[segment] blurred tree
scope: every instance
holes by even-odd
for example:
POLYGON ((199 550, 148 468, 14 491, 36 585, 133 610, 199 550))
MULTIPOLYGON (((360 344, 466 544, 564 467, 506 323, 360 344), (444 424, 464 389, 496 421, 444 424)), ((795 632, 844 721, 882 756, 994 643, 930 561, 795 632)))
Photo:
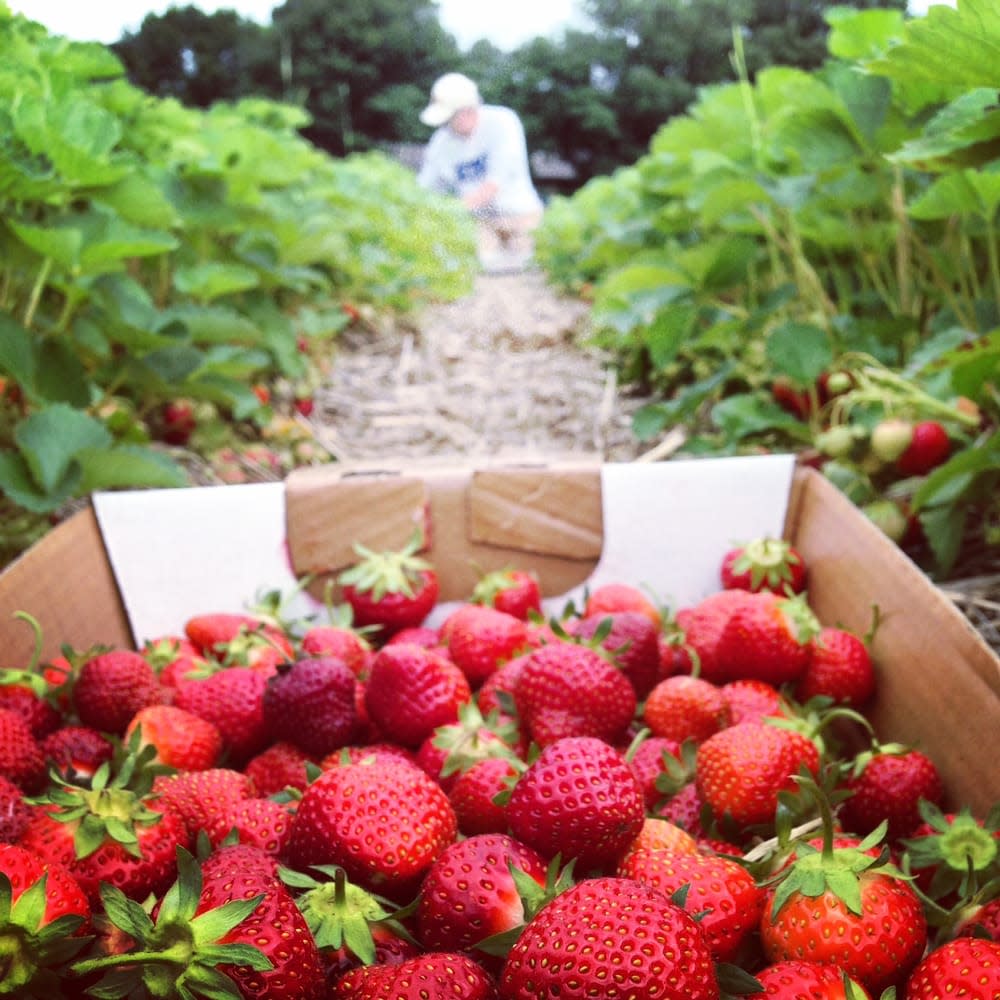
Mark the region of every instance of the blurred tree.
POLYGON ((192 6, 170 8, 163 15, 149 14, 143 20, 137 33, 128 32, 111 47, 123 62, 130 80, 136 85, 159 97, 174 97, 188 105, 206 107, 217 100, 235 99, 277 82, 277 50, 269 30, 228 10, 207 14, 192 6), (264 69, 270 62, 273 66, 272 80, 268 81, 264 69))

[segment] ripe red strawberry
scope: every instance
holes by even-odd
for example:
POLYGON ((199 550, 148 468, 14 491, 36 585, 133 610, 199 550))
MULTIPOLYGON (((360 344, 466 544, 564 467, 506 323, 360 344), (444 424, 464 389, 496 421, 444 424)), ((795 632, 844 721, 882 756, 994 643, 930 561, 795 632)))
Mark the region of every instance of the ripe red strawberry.
POLYGON ((517 681, 528 659, 529 654, 525 654, 508 661, 490 676, 475 694, 475 699, 484 717, 496 712, 502 722, 514 718, 504 711, 503 701, 507 701, 508 706, 513 707, 513 699, 517 681))
POLYGON ((280 666, 276 675, 269 680, 263 694, 263 717, 271 741, 289 741, 311 757, 320 758, 354 741, 361 731, 355 703, 356 676, 347 664, 335 657, 318 657, 297 660, 280 666))
POLYGON ((214 724, 222 734, 225 749, 234 763, 242 763, 264 748, 268 741, 268 729, 264 718, 263 701, 268 679, 264 674, 249 667, 225 667, 206 677, 185 680, 176 689, 173 704, 193 713, 214 724))
POLYGON ((525 621, 533 614, 541 614, 541 594, 538 579, 532 572, 518 569, 504 569, 485 574, 477 581, 472 594, 472 602, 492 607, 525 621))
POLYGON ((571 737, 559 740, 547 746, 516 782, 507 805, 508 821, 512 835, 550 859, 559 853, 564 862, 577 858, 575 873, 580 875, 592 869, 613 866, 641 829, 644 817, 644 802, 642 792, 623 755, 603 741, 592 737, 571 737))
POLYGON ((159 803, 180 815, 192 839, 202 830, 210 827, 216 818, 224 813, 235 803, 251 796, 254 792, 253 785, 247 776, 235 770, 227 768, 215 768, 204 771, 186 772, 154 778, 153 789, 159 803))
POLYGON ((226 810, 215 817, 213 825, 205 830, 213 847, 219 847, 224 839, 235 832, 238 843, 255 847, 269 855, 283 856, 291 834, 291 815, 288 807, 270 799, 251 796, 230 804, 226 810))
POLYGON ((445 639, 449 656, 465 675, 473 689, 477 688, 501 665, 526 648, 528 644, 528 630, 523 620, 505 612, 486 606, 466 603, 450 614, 441 627, 441 635, 445 639))
POLYGON ((717 652, 721 635, 733 612, 749 600, 749 592, 737 589, 717 591, 694 605, 677 611, 675 620, 683 640, 682 648, 690 662, 687 672, 695 672, 704 680, 717 684, 721 684, 733 678, 728 664, 717 652))
POLYGON ((900 987, 923 954, 927 941, 927 924, 920 898, 899 872, 872 856, 876 838, 837 847, 829 826, 821 847, 800 843, 795 860, 784 868, 772 886, 760 927, 760 941, 770 962, 804 959, 830 964, 842 970, 877 997, 890 986, 900 987))
POLYGON ((618 870, 621 871, 629 858, 638 851, 676 853, 696 853, 699 849, 697 840, 680 827, 665 819, 653 816, 647 816, 640 831, 630 844, 619 861, 618 870))
POLYGON ((422 544, 419 534, 401 550, 376 552, 361 545, 354 546, 359 560, 337 577, 343 589, 343 598, 352 610, 354 623, 361 627, 378 626, 381 636, 388 636, 404 628, 420 626, 436 604, 439 590, 437 574, 427 562, 416 554, 422 544))
POLYGON ((627 583, 608 583, 599 586, 589 593, 585 602, 583 616, 590 617, 627 611, 645 614, 659 630, 662 623, 662 617, 659 610, 645 595, 641 590, 627 583))
POLYGON ((779 717, 787 714, 785 704, 778 689, 764 681, 749 679, 730 681, 721 687, 721 693, 729 709, 731 724, 748 721, 761 721, 769 717, 779 717))
POLYGON ((719 987, 707 942, 694 919, 659 890, 628 879, 607 877, 586 880, 558 895, 530 921, 508 955, 499 980, 499 991, 504 1000, 583 1000, 590 997, 626 998, 637 1000, 719 1000, 719 987))
POLYGON ((459 831, 469 837, 479 834, 502 833, 508 829, 508 825, 505 806, 497 803, 496 797, 507 789, 517 773, 514 763, 503 757, 493 757, 479 761, 458 776, 447 793, 455 813, 459 831))
POLYGON ((702 815, 705 810, 710 811, 693 780, 689 783, 684 785, 655 808, 655 815, 677 825, 695 837, 702 837, 706 834, 702 822, 702 815))
POLYGON ((197 647, 187 637, 173 636, 164 636, 144 644, 142 654, 152 666, 163 686, 168 689, 173 689, 189 675, 205 668, 206 660, 197 647))
POLYGON ((41 742, 41 749, 48 765, 54 768, 66 780, 77 783, 76 779, 91 777, 102 764, 111 760, 114 752, 114 746, 106 736, 95 729, 85 726, 67 725, 51 734, 41 742))
POLYGON ((919 807, 922 799, 940 807, 944 796, 943 784, 937 768, 927 756, 919 751, 895 745, 888 745, 859 755, 852 776, 846 781, 846 788, 852 793, 841 806, 841 819, 847 829, 862 836, 872 832, 882 821, 888 821, 888 841, 893 842, 911 836, 922 822, 919 807))
POLYGON ((65 966, 87 943, 86 935, 90 928, 91 910, 86 895, 66 867, 57 863, 44 861, 29 849, 10 844, 0 844, 0 897, 5 903, 0 909, 0 939, 3 943, 0 986, 4 995, 19 997, 62 997, 61 984, 65 977, 60 975, 65 966))
POLYGON ((295 813, 287 854, 291 865, 298 868, 324 864, 341 865, 351 882, 395 898, 411 894, 436 857, 456 838, 455 814, 443 790, 429 777, 411 764, 377 757, 356 764, 348 763, 323 772, 305 791, 295 813))
POLYGON ((714 652, 717 658, 726 664, 727 680, 748 678, 763 680, 777 687, 786 682, 797 680, 807 668, 812 649, 811 639, 819 633, 820 625, 802 595, 791 598, 781 598, 767 591, 749 594, 743 602, 733 610, 721 632, 714 652))
POLYGON ((661 670, 659 640, 659 630, 646 615, 632 610, 586 617, 568 622, 568 630, 572 636, 585 640, 592 640, 597 633, 601 635, 600 645, 612 658, 632 684, 639 699, 644 699, 659 679, 661 670))
POLYGON ((589 647, 564 641, 543 646, 529 654, 516 682, 514 698, 520 723, 532 740, 544 747, 560 739, 577 736, 595 737, 610 743, 619 743, 633 718, 636 707, 636 692, 622 672, 589 647))
POLYGON ((906 1000, 940 1000, 940 998, 961 997, 965 1000, 993 1000, 1000 995, 1000 943, 973 937, 959 937, 931 951, 913 970, 906 984, 905 994, 906 1000))
POLYGON ((875 693, 876 673, 867 646, 859 637, 848 631, 835 627, 824 627, 812 641, 812 652, 805 670, 798 680, 796 687, 796 697, 802 702, 818 696, 826 696, 839 703, 860 707, 867 703, 875 693))
POLYGON ((618 867, 617 874, 654 887, 671 896, 684 886, 688 886, 682 907, 691 914, 696 914, 713 956, 718 961, 734 961, 741 948, 759 924, 765 901, 765 894, 745 867, 729 859, 697 852, 639 849, 630 852, 618 867))
POLYGON ((661 681, 650 692, 643 709, 643 723, 658 737, 670 739, 681 743, 688 740, 700 743, 730 723, 729 707, 720 688, 698 677, 678 675, 661 681))
POLYGON ((718 820, 727 815, 741 827, 769 823, 774 821, 778 792, 795 787, 794 778, 803 766, 815 776, 819 767, 819 755, 815 744, 800 733, 763 723, 747 722, 728 727, 708 738, 698 749, 696 761, 696 782, 699 792, 718 820))
POLYGON ((34 737, 38 740, 42 740, 62 724, 62 716, 47 697, 49 691, 47 683, 40 675, 25 672, 0 670, 0 709, 11 710, 22 716, 27 723, 34 737), (19 682, 19 678, 24 678, 24 683, 19 682))
POLYGON ((106 911, 136 943, 130 952, 76 963, 78 973, 112 970, 97 988, 109 992, 128 968, 135 995, 152 996, 168 988, 170 996, 240 996, 271 1000, 321 1000, 325 995, 324 971, 314 939, 288 888, 277 877, 275 860, 253 847, 237 845, 216 850, 203 862, 200 873, 195 861, 183 852, 178 867, 178 882, 154 909, 152 916, 140 920, 113 888, 103 890, 106 911))
POLYGON ((801 555, 785 540, 767 537, 761 537, 739 545, 724 553, 720 568, 721 585, 725 589, 741 589, 751 591, 767 590, 780 595, 802 593, 806 588, 807 572, 805 563, 801 555))
POLYGON ((29 808, 24 799, 24 795, 21 789, 8 779, 0 776, 0 843, 14 843, 18 841, 29 819, 29 808))
POLYGON ((58 862, 68 867, 92 902, 97 900, 99 883, 106 882, 117 887, 135 901, 165 890, 176 875, 176 848, 188 846, 189 834, 181 816, 148 792, 149 780, 141 773, 141 766, 131 756, 114 775, 106 763, 95 774, 88 789, 62 783, 48 793, 42 803, 35 805, 20 843, 46 860, 58 862))
POLYGON ((471 690, 467 679, 460 669, 444 656, 422 647, 410 645, 393 645, 382 648, 373 659, 365 694, 365 703, 369 717, 378 729, 394 742, 415 749, 439 726, 457 721, 460 706, 471 700, 471 690))
POLYGON ((634 750, 630 749, 627 758, 631 769, 643 792, 647 810, 651 810, 664 796, 657 786, 657 781, 667 770, 667 760, 679 758, 681 753, 681 742, 666 737, 650 736, 642 741, 634 750))
POLYGON ((161 704, 147 707, 137 712, 126 728, 126 739, 138 731, 138 747, 151 746, 155 748, 156 754, 153 760, 179 770, 203 770, 213 767, 218 761, 223 745, 223 737, 216 725, 185 709, 172 705, 161 704))
POLYGON ((122 735, 135 713, 146 706, 163 703, 166 699, 166 695, 151 665, 138 653, 127 650, 117 650, 93 656, 83 664, 73 686, 72 693, 73 705, 82 724, 104 732, 122 735))
POLYGON ((912 428, 912 434, 910 442, 896 461, 897 470, 907 476, 917 476, 924 475, 943 463, 949 456, 951 449, 951 443, 947 432, 937 420, 926 420, 915 423, 912 428))
POLYGON ((444 644, 438 629, 425 626, 405 628, 393 634, 385 641, 384 645, 407 644, 417 645, 422 647, 440 652, 444 652, 444 644))
POLYGON ((258 616, 239 613, 212 612, 193 616, 185 622, 184 631, 187 638, 202 655, 221 659, 227 646, 235 639, 242 635, 264 629, 264 624, 258 616))
POLYGON ((871 1000, 869 992, 855 982, 851 981, 849 994, 844 975, 836 966, 811 961, 792 959, 785 961, 773 963, 755 972, 754 976, 764 988, 761 992, 749 994, 744 1000, 871 1000))
POLYGON ((46 776, 45 760, 40 745, 33 735, 28 724, 20 714, 10 709, 0 709, 0 775, 27 792, 36 792, 44 785, 46 776))
POLYGON ((465 951, 487 938, 519 928, 527 921, 524 900, 511 872, 512 866, 537 884, 539 898, 546 883, 546 862, 538 852, 505 834, 482 834, 459 841, 446 847, 429 869, 422 883, 415 916, 418 938, 427 950, 465 951))
POLYGON ((307 766, 311 761, 310 757, 291 743, 280 741, 271 745, 249 760, 242 772, 250 779, 257 794, 266 797, 275 795, 288 787, 303 792, 309 782, 307 766))
POLYGON ((337 657, 347 664, 356 677, 366 678, 373 654, 371 645, 362 633, 349 625, 314 625, 307 630, 302 637, 300 645, 303 653, 313 657, 337 657))
POLYGON ((496 1000, 497 994, 493 982, 482 966, 466 955, 446 952, 428 952, 397 964, 363 966, 350 971, 338 980, 327 994, 328 1000, 496 1000))

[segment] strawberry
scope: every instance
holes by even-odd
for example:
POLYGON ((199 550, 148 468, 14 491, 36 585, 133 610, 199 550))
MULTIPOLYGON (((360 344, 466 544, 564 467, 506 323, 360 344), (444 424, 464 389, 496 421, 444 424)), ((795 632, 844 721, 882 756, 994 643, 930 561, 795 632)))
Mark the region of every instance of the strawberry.
POLYGON ((511 870, 516 870, 537 884, 539 897, 546 884, 546 862, 538 852, 505 834, 481 834, 450 844, 432 864, 423 880, 415 915, 417 935, 426 950, 465 951, 487 938, 520 928, 526 921, 525 903, 511 870))
POLYGON ((675 619, 684 650, 690 662, 689 672, 696 672, 702 679, 718 685, 732 679, 728 663, 718 652, 719 640, 729 619, 736 609, 742 607, 750 598, 749 592, 737 589, 717 591, 694 605, 677 611, 675 619))
POLYGON ((54 862, 46 862, 25 847, 0 843, 0 973, 0 992, 7 996, 24 997, 62 997, 60 971, 87 943, 86 934, 90 928, 91 909, 85 893, 66 867, 54 862))
POLYGON ((341 865, 352 883, 395 897, 412 893, 433 861, 456 837, 456 816, 444 792, 432 779, 411 764, 377 757, 354 764, 348 763, 323 772, 305 791, 295 813, 287 855, 292 866, 299 868, 323 864, 341 865))
POLYGON ((933 950, 917 965, 908 978, 905 991, 906 1000, 937 1000, 941 998, 960 997, 964 1000, 993 1000, 1000 995, 1000 943, 973 937, 961 937, 948 942, 933 950))
POLYGON ((742 679, 725 683, 720 689, 724 700, 729 710, 730 722, 761 721, 769 717, 778 717, 787 715, 786 706, 779 691, 771 684, 764 681, 749 679, 742 679))
POLYGON ((647 816, 640 831, 629 845, 619 862, 619 871, 621 871, 627 860, 635 853, 641 851, 679 853, 693 853, 698 851, 697 841, 683 829, 667 820, 652 816, 647 816))
POLYGON ((106 736, 95 729, 85 726, 68 725, 47 736, 40 744, 48 766, 54 768, 63 778, 74 783, 77 779, 91 777, 102 764, 111 760, 114 752, 114 746, 106 736))
POLYGON ((926 474, 947 460, 951 450, 951 443, 947 432, 937 420, 926 420, 915 423, 912 428, 911 440, 905 449, 896 460, 896 469, 905 476, 918 476, 926 474))
POLYGON ((659 890, 630 879, 606 877, 584 880, 554 898, 531 919, 507 957, 499 981, 500 996, 507 1000, 580 1000, 591 996, 618 1000, 718 1000, 720 992, 708 943, 694 919, 659 890))
POLYGON ((498 667, 524 649, 528 643, 528 631, 524 621, 506 612, 478 604, 465 604, 450 614, 440 628, 447 645, 448 656, 464 673, 472 689, 478 688, 498 667))
POLYGON ((311 757, 319 758, 354 741, 361 730, 355 704, 355 675, 347 664, 338 658, 325 656, 299 660, 279 666, 277 674, 268 681, 263 694, 263 718, 271 741, 289 741, 311 757))
POLYGON ((696 784, 693 780, 673 793, 663 802, 655 807, 655 816, 669 821, 696 837, 703 837, 705 832, 702 820, 703 814, 712 812, 701 796, 696 784))
POLYGON ((662 623, 662 617, 659 610, 638 588, 626 583, 607 583, 597 587, 587 596, 582 617, 602 616, 626 611, 644 614, 659 629, 662 623))
POLYGON ((104 732, 121 735, 135 714, 144 707, 165 702, 166 696, 153 668, 139 653, 127 650, 114 650, 88 659, 81 667, 72 689, 73 705, 82 724, 104 732))
POLYGON ((10 709, 0 709, 0 775, 27 792, 36 792, 44 785, 46 776, 45 758, 39 744, 22 715, 10 709))
POLYGON ((49 689, 44 679, 38 675, 25 672, 0 670, 0 709, 13 711, 22 716, 35 738, 41 740, 54 731, 62 724, 62 716, 47 697, 49 689), (19 682, 19 678, 25 678, 24 684, 19 682))
POLYGON ((745 722, 724 729, 710 737, 698 747, 696 762, 696 786, 718 820, 727 816, 743 827, 774 822, 779 792, 796 787, 794 778, 803 767, 815 775, 819 767, 819 755, 815 744, 800 733, 763 723, 745 722))
POLYGON ((503 569, 482 575, 474 587, 471 597, 472 602, 491 607, 525 621, 532 615, 540 615, 542 610, 540 586, 537 578, 532 572, 516 569, 503 569))
POLYGON ((839 703, 860 707, 867 703, 874 695, 876 686, 876 675, 869 651, 863 640, 847 630, 831 626, 823 628, 811 641, 811 654, 805 670, 796 683, 796 697, 803 702, 818 696, 828 697, 839 703))
POLYGON ((182 817, 150 792, 153 776, 144 768, 145 758, 128 756, 114 771, 105 763, 95 772, 88 789, 60 782, 34 808, 20 843, 48 860, 66 865, 91 900, 97 901, 100 882, 110 882, 132 899, 140 900, 150 894, 164 891, 176 875, 176 847, 189 844, 188 832, 182 817))
POLYGON ((471 691, 466 677, 456 665, 437 652, 413 645, 392 645, 381 649, 373 659, 365 694, 365 705, 370 719, 379 730, 401 745, 416 749, 438 726, 457 721, 460 706, 471 700, 471 691))
POLYGON ((101 995, 118 996, 114 984, 130 985, 129 995, 192 997, 196 996, 253 997, 262 1000, 321 1000, 325 995, 324 971, 314 939, 290 892, 277 877, 275 861, 253 847, 237 845, 216 850, 205 859, 199 872, 197 862, 183 851, 178 861, 178 880, 149 917, 112 887, 101 889, 107 912, 136 945, 126 953, 82 961, 75 965, 78 975, 111 969, 98 986, 101 995))
POLYGON ((507 789, 518 773, 512 761, 504 757, 494 757, 481 760, 459 775, 448 791, 448 796, 454 810, 459 831, 466 836, 481 834, 506 832, 508 825, 505 806, 497 803, 496 798, 507 789))
POLYGON ((405 628, 393 634, 385 641, 384 645, 409 644, 421 646, 428 649, 443 652, 445 648, 438 629, 425 626, 405 628))
POLYGON ((614 865, 643 826, 644 802, 642 792, 623 755, 603 741, 592 737, 568 737, 556 741, 546 747, 516 782, 507 804, 508 821, 512 835, 550 859, 559 853, 565 862, 575 858, 577 873, 614 865))
POLYGON ((591 616, 571 621, 568 626, 569 633, 578 639, 593 640, 596 636, 600 636, 600 647, 608 653, 632 684, 640 700, 646 697, 659 678, 660 666, 659 630, 646 615, 631 610, 591 616))
POLYGON ((415 555, 423 542, 419 532, 402 550, 375 552, 359 544, 354 547, 359 560, 336 578, 343 588, 343 597, 352 610, 355 624, 362 627, 377 626, 382 636, 387 636, 404 628, 421 625, 436 603, 439 590, 437 574, 427 562, 415 555))
POLYGON ((156 752, 153 760, 178 770, 203 770, 215 766, 221 753, 223 742, 222 734, 214 724, 189 711, 174 705, 159 704, 147 707, 138 711, 125 729, 126 738, 138 733, 138 747, 153 746, 156 752))
POLYGON ((191 401, 186 399, 177 399, 165 402, 160 409, 159 420, 161 425, 160 436, 165 443, 179 447, 183 447, 187 445, 197 425, 194 407, 191 401))
POLYGON ((612 744, 621 740, 636 711, 636 692, 622 672, 589 647, 566 641, 543 646, 529 654, 516 682, 514 698, 519 720, 531 739, 543 747, 565 737, 582 736, 595 737, 612 744))
POLYGON ((733 610, 720 633, 714 656, 726 664, 728 679, 749 678, 763 680, 777 687, 788 681, 796 681, 807 668, 812 649, 811 639, 819 633, 820 625, 802 595, 784 599, 768 591, 749 594, 745 600, 733 610))
POLYGON ((884 821, 888 821, 888 839, 892 842, 911 836, 921 823, 919 804, 923 800, 939 806, 943 800, 944 790, 940 775, 932 761, 922 752, 897 745, 886 745, 858 755, 851 775, 846 782, 846 789, 852 793, 841 806, 841 819, 847 829, 862 836, 868 834, 884 821))
POLYGON ((811 961, 791 959, 770 964, 753 974, 763 988, 761 992, 746 995, 743 1000, 871 1000, 870 994, 855 982, 851 981, 835 966, 811 961))
POLYGON ((872 428, 869 438, 869 446, 872 453, 879 461, 888 463, 897 461, 909 446, 913 439, 913 426, 910 421, 899 418, 887 418, 880 421, 872 428))
POLYGON ((677 758, 681 752, 681 743, 668 737, 650 736, 641 741, 637 747, 630 749, 626 756, 631 769, 643 792, 647 810, 651 810, 663 796, 657 786, 657 779, 667 771, 667 763, 670 758, 677 758))
POLYGON ((153 790, 158 797, 158 803, 180 815, 192 839, 202 830, 210 827, 217 817, 223 814, 235 803, 253 795, 253 787, 249 778, 240 772, 226 768, 214 768, 202 771, 184 772, 167 776, 159 776, 154 779, 153 790))
POLYGON ((242 763, 264 748, 268 741, 268 728, 264 718, 263 700, 268 680, 265 674, 248 667, 225 667, 208 676, 185 680, 176 689, 173 704, 214 724, 222 734, 224 749, 234 763, 242 763))
MULTIPOLYGON (((475 694, 475 700, 484 716, 496 713, 502 718, 505 716, 504 703, 513 709, 513 698, 517 680, 528 660, 528 654, 524 654, 506 662, 488 678, 475 694)), ((506 718, 514 718, 508 714, 506 718)))
POLYGON ((215 817, 212 825, 206 831, 213 846, 218 848, 224 839, 235 833, 237 843, 253 846, 271 856, 283 856, 291 833, 291 816, 288 808, 270 799, 251 796, 232 803, 220 814, 215 817))
POLYGON ((295 894, 296 904, 302 913, 316 942, 326 969, 328 982, 333 983, 350 970, 362 965, 398 964, 419 954, 420 950, 408 932, 392 912, 396 908, 391 902, 348 881, 343 870, 335 866, 314 866, 315 875, 280 867, 278 871, 279 877, 295 894))
POLYGON ((799 843, 794 860, 782 868, 772 882, 760 927, 760 939, 766 957, 772 962, 794 959, 806 959, 836 966, 876 996, 891 986, 900 987, 923 954, 927 941, 927 924, 920 898, 896 869, 884 863, 882 855, 872 857, 882 831, 862 841, 841 841, 851 846, 836 846, 829 809, 823 805, 824 833, 820 847, 799 843))
POLYGON ((444 952, 428 952, 397 964, 362 966, 347 973, 337 981, 327 994, 328 1000, 496 1000, 497 995, 495 987, 487 972, 474 960, 463 954, 444 952))
POLYGON ((633 851, 618 865, 617 874, 654 887, 671 896, 683 887, 688 887, 682 907, 690 913, 698 915, 699 926, 704 933, 715 961, 733 961, 759 924, 765 901, 765 891, 758 887, 752 875, 743 866, 732 860, 695 851, 682 851, 638 849, 633 851))
POLYGON ((642 719, 654 735, 681 743, 687 740, 701 742, 730 723, 729 707, 720 688, 698 677, 679 675, 661 681, 653 688, 645 702, 642 719))
POLYGON ((303 635, 300 644, 302 652, 312 657, 335 657, 341 659, 357 677, 363 678, 367 676, 373 652, 371 645, 363 633, 347 624, 312 625, 303 635))
POLYGON ((23 791, 8 779, 0 776, 0 843, 14 843, 18 841, 26 826, 30 815, 28 806, 24 799, 23 791))
POLYGON ((307 770, 307 765, 312 762, 310 757, 293 744, 287 742, 279 741, 272 744, 249 760, 242 772, 250 779, 257 794, 263 796, 272 796, 288 788, 304 791, 309 781, 307 770))
POLYGON ((761 537, 738 545, 725 553, 720 566, 720 578, 723 589, 741 589, 751 591, 767 590, 781 595, 802 593, 806 588, 807 570, 802 556, 785 540, 768 537, 761 537))
POLYGON ((213 612, 193 616, 185 622, 184 631, 187 638, 203 656, 221 658, 225 651, 225 647, 239 636, 262 628, 263 622, 256 616, 237 613, 213 612))
POLYGON ((164 636, 157 639, 148 641, 143 645, 142 654, 152 666, 163 686, 168 689, 173 689, 190 674, 205 669, 206 660, 197 647, 187 637, 173 636, 164 636))

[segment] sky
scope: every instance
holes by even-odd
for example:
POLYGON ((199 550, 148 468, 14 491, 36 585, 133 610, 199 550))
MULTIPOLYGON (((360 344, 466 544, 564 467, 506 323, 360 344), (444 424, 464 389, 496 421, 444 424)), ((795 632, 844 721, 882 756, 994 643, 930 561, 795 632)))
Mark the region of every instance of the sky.
MULTIPOLYGON (((478 0, 438 0, 441 24, 464 49, 480 38, 489 37, 500 49, 510 49, 538 35, 558 36, 576 14, 577 0, 504 0, 500 3, 485 3, 478 0)), ((56 0, 7 0, 11 9, 45 25, 50 32, 79 40, 92 40, 108 43, 117 41, 125 30, 137 31, 146 13, 162 13, 171 6, 186 6, 188 0, 56 0)), ((266 24, 274 7, 281 5, 273 0, 190 0, 192 4, 208 14, 220 9, 233 9, 245 17, 266 24)))
MULTIPOLYGON (((503 0, 497 4, 478 0, 438 0, 441 24, 455 37, 462 48, 466 48, 479 38, 490 38, 500 49, 511 49, 538 35, 558 37, 566 26, 580 19, 578 0, 503 0)), ((94 40, 106 43, 117 41, 125 30, 137 31, 146 13, 162 13, 170 6, 185 6, 187 0, 55 0, 7 0, 11 9, 43 24, 53 33, 80 40, 94 40)), ((273 0, 189 0, 207 14, 219 9, 234 9, 244 16, 262 23, 269 23, 271 11, 278 4, 273 0)), ((946 2, 954 6, 956 0, 911 0, 911 11, 922 14, 930 3, 946 2)))

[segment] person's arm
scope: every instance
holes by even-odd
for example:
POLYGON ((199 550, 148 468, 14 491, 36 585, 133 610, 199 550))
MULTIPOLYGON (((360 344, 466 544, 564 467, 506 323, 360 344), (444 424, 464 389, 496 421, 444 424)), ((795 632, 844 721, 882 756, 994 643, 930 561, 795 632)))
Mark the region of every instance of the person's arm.
POLYGON ((445 165, 442 154, 442 145, 439 139, 439 134, 435 133, 427 144, 417 179, 420 186, 426 189, 435 191, 442 194, 453 194, 454 190, 445 173, 445 165))
POLYGON ((491 143, 490 160, 490 175, 485 183, 493 185, 489 200, 503 190, 530 182, 530 171, 525 134, 522 123, 516 113, 510 111, 497 119, 497 128, 491 143))

